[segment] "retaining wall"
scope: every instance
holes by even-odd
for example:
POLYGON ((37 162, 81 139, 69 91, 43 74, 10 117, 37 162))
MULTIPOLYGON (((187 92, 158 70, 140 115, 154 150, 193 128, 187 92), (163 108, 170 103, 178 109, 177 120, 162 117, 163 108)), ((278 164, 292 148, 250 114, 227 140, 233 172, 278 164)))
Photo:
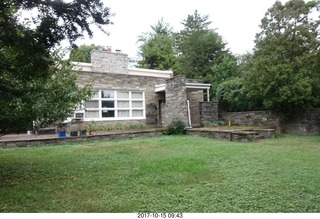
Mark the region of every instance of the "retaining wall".
POLYGON ((248 111, 246 112, 235 112, 219 113, 218 118, 220 121, 224 121, 227 125, 229 121, 230 121, 232 125, 247 126, 254 126, 271 127, 275 127, 276 125, 276 121, 277 117, 270 112, 272 111, 248 111))
POLYGON ((118 133, 99 134, 93 135, 83 136, 79 136, 63 138, 58 138, 54 137, 45 139, 38 139, 36 138, 32 139, 10 140, 0 140, 0 147, 5 148, 25 147, 48 146, 53 145, 68 144, 87 141, 105 140, 124 139, 130 139, 140 137, 147 137, 158 136, 162 135, 163 129, 155 129, 157 130, 143 131, 129 131, 118 133))
MULTIPOLYGON (((308 111, 297 111, 289 120, 282 123, 282 130, 284 133, 295 134, 316 135, 320 135, 320 108, 315 108, 308 111)), ((232 125, 249 126, 253 126, 268 127, 272 128, 277 127, 277 119, 279 118, 270 111, 249 111, 245 112, 235 112, 219 113, 218 120, 223 121, 227 124, 230 121, 232 125)))

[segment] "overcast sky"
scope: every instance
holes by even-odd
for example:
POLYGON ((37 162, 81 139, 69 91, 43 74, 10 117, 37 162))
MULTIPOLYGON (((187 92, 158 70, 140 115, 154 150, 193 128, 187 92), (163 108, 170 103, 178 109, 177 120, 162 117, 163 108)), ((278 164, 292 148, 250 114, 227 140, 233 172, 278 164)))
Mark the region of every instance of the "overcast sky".
MULTIPOLYGON (((102 0, 107 7, 110 7, 115 16, 110 18, 114 24, 106 27, 111 34, 108 36, 98 30, 94 32, 94 37, 91 39, 87 38, 77 41, 77 45, 86 44, 92 44, 106 46, 111 46, 113 50, 119 49, 131 57, 137 57, 138 47, 137 41, 138 36, 145 32, 151 31, 150 25, 154 25, 163 17, 165 22, 169 23, 173 27, 174 31, 178 31, 182 29, 181 22, 197 10, 200 15, 209 15, 209 19, 212 23, 210 27, 218 32, 224 39, 231 51, 236 54, 242 54, 252 49, 254 45, 255 34, 259 32, 259 28, 260 22, 269 8, 274 4, 276 0, 102 0)), ((281 1, 286 3, 286 0, 281 1)))

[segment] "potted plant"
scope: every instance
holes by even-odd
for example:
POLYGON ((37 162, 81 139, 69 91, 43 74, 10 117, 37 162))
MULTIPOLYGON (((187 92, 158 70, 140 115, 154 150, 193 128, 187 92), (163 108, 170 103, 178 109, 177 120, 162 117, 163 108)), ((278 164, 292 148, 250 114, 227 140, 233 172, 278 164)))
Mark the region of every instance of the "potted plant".
POLYGON ((88 126, 89 132, 88 133, 89 135, 93 135, 93 131, 95 123, 94 125, 94 121, 91 121, 88 126))

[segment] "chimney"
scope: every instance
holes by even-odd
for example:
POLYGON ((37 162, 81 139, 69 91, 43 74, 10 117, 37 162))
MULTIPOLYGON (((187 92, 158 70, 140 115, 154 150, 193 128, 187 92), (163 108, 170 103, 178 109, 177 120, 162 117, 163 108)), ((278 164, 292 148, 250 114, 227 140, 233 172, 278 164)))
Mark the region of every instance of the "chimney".
POLYGON ((110 46, 106 46, 106 51, 108 52, 112 52, 112 47, 110 46))
MULTIPOLYGON (((128 56, 127 54, 123 54, 119 52, 114 53, 107 50, 108 49, 107 47, 105 51, 94 50, 91 52, 91 56, 92 70, 96 72, 106 73, 123 74, 127 74, 128 70, 128 56)), ((110 49, 111 51, 111 46, 110 49)))

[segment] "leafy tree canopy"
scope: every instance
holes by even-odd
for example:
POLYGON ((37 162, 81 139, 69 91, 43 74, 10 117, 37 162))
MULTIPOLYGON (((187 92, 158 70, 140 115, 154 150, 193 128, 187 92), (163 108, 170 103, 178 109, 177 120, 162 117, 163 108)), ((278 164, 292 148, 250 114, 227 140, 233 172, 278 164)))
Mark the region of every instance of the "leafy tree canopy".
POLYGON ((319 1, 306 2, 302 0, 292 0, 283 4, 278 1, 270 8, 261 22, 261 32, 257 34, 255 42, 256 44, 254 53, 252 59, 252 64, 248 73, 245 77, 245 85, 248 97, 262 102, 265 108, 270 109, 285 117, 289 116, 291 112, 297 109, 307 109, 311 107, 319 105, 319 100, 320 91, 319 87, 320 79, 320 50, 319 15, 315 16, 316 10, 319 9, 319 1))
POLYGON ((95 49, 99 50, 97 49, 103 48, 103 46, 97 46, 93 44, 89 45, 81 45, 78 47, 73 48, 70 53, 69 59, 70 61, 79 62, 91 63, 91 51, 95 49))
POLYGON ((229 53, 224 53, 226 54, 223 54, 220 62, 219 63, 215 63, 212 67, 212 72, 211 74, 207 76, 207 81, 211 83, 212 84, 211 91, 214 97, 216 94, 216 92, 220 84, 229 79, 234 77, 238 77, 240 76, 238 63, 237 62, 237 58, 229 53))
POLYGON ((0 130, 15 129, 25 130, 31 124, 33 119, 38 121, 64 119, 70 112, 69 102, 73 106, 80 101, 73 97, 73 93, 68 91, 74 88, 74 91, 79 91, 79 97, 85 97, 86 90, 76 89, 74 79, 72 84, 70 78, 74 77, 66 66, 53 52, 62 40, 68 40, 72 42, 86 33, 90 36, 92 36, 90 24, 94 23, 104 31, 103 25, 111 24, 109 17, 111 16, 109 8, 103 6, 100 0, 76 0, 72 1, 54 0, 1 0, 0 5, 0 115, 0 130), (32 17, 21 21, 22 12, 30 12, 34 12, 32 17), (65 105, 58 104, 58 100, 66 101, 65 105), (52 114, 58 115, 55 103, 61 113, 58 117, 52 114), (64 99, 58 96, 63 93, 64 99), (43 95, 42 100, 38 95, 43 95), (45 104, 50 102, 53 105, 45 104), (47 102, 43 100, 46 98, 47 102))

